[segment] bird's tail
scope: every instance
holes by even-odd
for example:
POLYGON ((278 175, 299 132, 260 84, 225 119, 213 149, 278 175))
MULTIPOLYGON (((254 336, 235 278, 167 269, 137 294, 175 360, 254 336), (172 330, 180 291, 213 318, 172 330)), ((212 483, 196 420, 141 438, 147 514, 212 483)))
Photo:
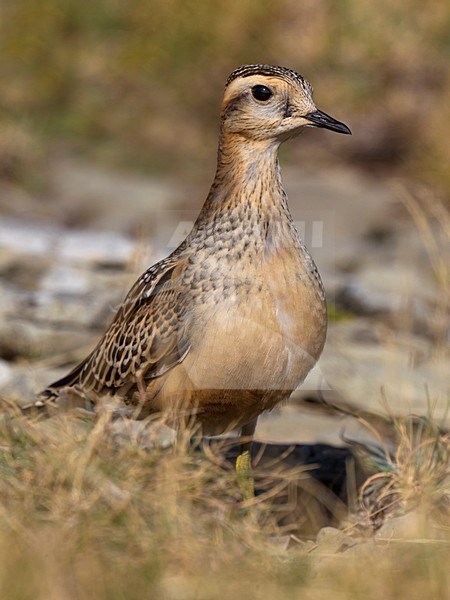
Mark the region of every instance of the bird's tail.
POLYGON ((83 361, 65 376, 51 384, 39 393, 36 400, 22 407, 22 412, 25 413, 35 412, 36 410, 45 409, 48 405, 57 404, 59 393, 63 388, 73 388, 80 384, 80 376, 85 365, 86 361, 83 361))
POLYGON ((71 371, 67 375, 51 384, 40 393, 40 397, 44 400, 53 398, 58 396, 60 390, 67 387, 73 387, 80 383, 80 376, 83 369, 85 365, 86 361, 83 361, 71 371))

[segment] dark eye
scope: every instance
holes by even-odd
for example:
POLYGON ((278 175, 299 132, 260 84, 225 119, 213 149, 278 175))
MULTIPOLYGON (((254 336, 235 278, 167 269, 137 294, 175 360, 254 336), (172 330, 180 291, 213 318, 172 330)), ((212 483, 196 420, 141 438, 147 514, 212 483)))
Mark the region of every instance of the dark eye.
POLYGON ((252 89, 252 94, 255 99, 261 101, 266 102, 273 94, 271 90, 267 87, 262 85, 255 85, 252 89))

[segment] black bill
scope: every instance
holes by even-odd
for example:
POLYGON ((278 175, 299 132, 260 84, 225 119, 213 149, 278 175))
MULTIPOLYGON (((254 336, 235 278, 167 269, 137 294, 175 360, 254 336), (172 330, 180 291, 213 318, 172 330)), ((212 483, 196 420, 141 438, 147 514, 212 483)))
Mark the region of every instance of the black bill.
POLYGON ((318 110, 303 116, 305 119, 311 122, 312 125, 316 127, 325 128, 339 133, 351 135, 351 130, 343 123, 337 120, 323 112, 318 110))

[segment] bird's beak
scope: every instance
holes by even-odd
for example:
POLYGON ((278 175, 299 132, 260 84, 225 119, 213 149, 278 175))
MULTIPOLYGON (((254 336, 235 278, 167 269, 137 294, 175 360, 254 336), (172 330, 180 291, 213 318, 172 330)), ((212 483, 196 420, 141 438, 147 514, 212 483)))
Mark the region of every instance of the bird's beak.
POLYGON ((310 113, 302 116, 303 118, 311 122, 311 126, 328 129, 339 133, 351 135, 351 130, 343 123, 337 120, 323 112, 319 110, 310 113))

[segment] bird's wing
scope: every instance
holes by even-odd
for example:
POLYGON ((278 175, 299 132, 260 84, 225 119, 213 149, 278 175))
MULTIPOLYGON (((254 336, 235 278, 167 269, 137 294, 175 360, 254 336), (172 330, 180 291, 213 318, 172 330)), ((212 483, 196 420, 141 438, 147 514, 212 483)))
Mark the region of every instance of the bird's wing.
POLYGON ((181 277, 187 259, 172 255, 148 269, 135 283, 117 313, 112 323, 92 353, 67 376, 48 387, 44 395, 54 395, 57 390, 67 386, 78 385, 87 390, 91 389, 98 392, 109 390, 113 391, 141 377, 147 379, 160 376, 182 361, 190 349, 188 332, 186 292, 181 283, 181 277))

